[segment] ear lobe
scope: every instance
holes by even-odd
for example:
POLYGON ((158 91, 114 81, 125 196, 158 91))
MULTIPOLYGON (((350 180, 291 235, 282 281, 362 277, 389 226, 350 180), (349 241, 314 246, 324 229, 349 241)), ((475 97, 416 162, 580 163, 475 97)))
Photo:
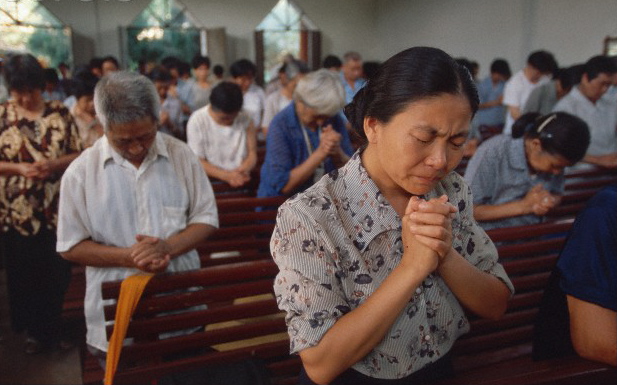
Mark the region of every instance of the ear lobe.
POLYGON ((365 117, 364 120, 364 131, 369 143, 376 143, 377 141, 377 134, 379 126, 380 125, 376 118, 370 117, 365 117))

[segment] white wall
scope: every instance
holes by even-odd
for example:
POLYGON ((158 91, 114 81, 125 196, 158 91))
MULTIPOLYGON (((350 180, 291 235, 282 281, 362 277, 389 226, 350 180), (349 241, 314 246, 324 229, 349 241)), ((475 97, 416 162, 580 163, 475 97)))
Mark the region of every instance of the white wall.
MULTIPOLYGON (((85 63, 93 56, 113 55, 120 58, 121 50, 119 40, 118 26, 127 26, 149 4, 151 0, 40 0, 44 5, 64 23, 72 27, 75 37, 74 46, 74 58, 77 65, 85 63)), ((370 57, 376 57, 374 29, 376 0, 296 0, 296 4, 300 7, 322 32, 322 52, 324 56, 330 53, 341 55, 348 50, 356 50, 370 57)), ((276 4, 278 0, 180 0, 200 24, 205 28, 226 27, 229 62, 244 57, 254 60, 255 55, 253 34, 256 27, 276 4)))
POLYGON ((396 0, 377 0, 376 35, 380 50, 377 54, 385 58, 403 49, 418 45, 436 46, 456 57, 466 57, 479 63, 481 76, 487 75, 491 61, 498 56, 508 60, 513 71, 520 69, 525 63, 527 55, 533 50, 546 49, 554 54, 559 64, 564 66, 586 61, 589 57, 602 53, 602 43, 606 35, 617 35, 617 2, 613 0, 396 0))
MULTIPOLYGON (((482 76, 486 75, 491 61, 498 56, 509 60, 513 71, 520 69, 531 50, 546 49, 552 52, 562 66, 583 62, 590 57, 602 52, 602 42, 606 35, 617 36, 617 1, 613 0, 323 0, 295 0, 322 32, 322 55, 333 53, 341 56, 346 50, 357 50, 368 60, 382 60, 403 49, 417 45, 427 45, 439 47, 456 57, 464 56, 479 62, 482 76)), ((120 55, 118 26, 127 26, 151 0, 41 0, 44 5, 65 23, 72 26, 75 36, 75 60, 77 64, 85 63, 94 55, 120 55)), ((253 31, 278 0, 180 0, 205 28, 226 27, 228 61, 244 57, 254 59, 253 31)))

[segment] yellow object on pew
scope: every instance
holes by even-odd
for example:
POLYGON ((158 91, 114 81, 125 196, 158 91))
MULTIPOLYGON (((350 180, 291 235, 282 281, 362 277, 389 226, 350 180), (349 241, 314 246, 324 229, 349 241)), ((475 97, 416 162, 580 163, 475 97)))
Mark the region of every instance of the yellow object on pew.
POLYGON ((109 343, 106 361, 106 365, 104 381, 104 385, 112 385, 114 376, 115 375, 123 344, 131 317, 136 307, 147 284, 153 276, 153 274, 138 274, 127 277, 122 283, 116 311, 114 328, 109 343))

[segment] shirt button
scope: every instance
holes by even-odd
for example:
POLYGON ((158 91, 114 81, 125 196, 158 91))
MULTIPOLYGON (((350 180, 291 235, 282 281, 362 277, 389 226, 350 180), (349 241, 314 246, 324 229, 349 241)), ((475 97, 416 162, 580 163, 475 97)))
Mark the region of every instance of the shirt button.
POLYGON ((424 337, 425 341, 429 341, 431 339, 430 335, 425 335, 424 337))
POLYGON ((416 290, 416 294, 421 294, 422 292, 422 290, 419 286, 416 290))

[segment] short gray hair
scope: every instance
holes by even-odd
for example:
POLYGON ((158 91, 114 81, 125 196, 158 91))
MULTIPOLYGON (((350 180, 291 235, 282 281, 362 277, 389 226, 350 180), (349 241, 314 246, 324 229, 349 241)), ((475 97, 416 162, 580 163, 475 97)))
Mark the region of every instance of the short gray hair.
POLYGON ((345 104, 345 92, 340 79, 335 73, 326 69, 322 69, 310 73, 300 79, 293 95, 294 100, 299 101, 316 110, 318 114, 322 115, 333 116, 341 110, 345 104))
POLYGON ((347 51, 343 56, 343 60, 344 62, 353 61, 362 61, 362 57, 358 52, 354 51, 347 51))
POLYGON ((106 133, 109 129, 110 125, 121 124, 125 124, 148 117, 152 118, 155 123, 159 122, 160 104, 159 96, 152 81, 143 75, 134 72, 124 71, 118 71, 105 76, 96 84, 94 95, 94 102, 96 114, 106 133))

